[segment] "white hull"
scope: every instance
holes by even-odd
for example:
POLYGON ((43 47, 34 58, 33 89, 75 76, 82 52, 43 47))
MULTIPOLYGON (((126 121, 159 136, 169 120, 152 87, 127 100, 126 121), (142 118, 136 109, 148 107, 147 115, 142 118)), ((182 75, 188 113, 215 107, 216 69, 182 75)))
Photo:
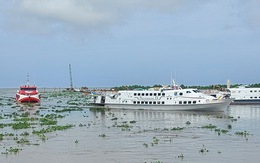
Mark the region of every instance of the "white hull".
POLYGON ((210 111, 221 111, 228 107, 228 106, 232 101, 232 99, 226 99, 221 102, 204 104, 200 104, 174 105, 142 105, 124 104, 105 104, 103 105, 107 108, 114 109, 124 109, 141 110, 153 110, 172 111, 187 111, 191 110, 210 111))
POLYGON ((145 110, 158 110, 179 111, 191 110, 214 111, 220 111, 226 109, 230 103, 234 100, 232 99, 220 98, 216 98, 202 93, 196 90, 190 89, 185 89, 183 90, 141 90, 121 91, 112 94, 106 95, 99 95, 93 97, 93 105, 99 105, 104 106, 111 109, 122 109, 145 110))

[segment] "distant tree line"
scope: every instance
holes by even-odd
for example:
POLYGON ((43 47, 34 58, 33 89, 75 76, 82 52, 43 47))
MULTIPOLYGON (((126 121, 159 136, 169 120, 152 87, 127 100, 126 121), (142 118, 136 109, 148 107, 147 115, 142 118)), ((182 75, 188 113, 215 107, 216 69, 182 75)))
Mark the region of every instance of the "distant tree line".
MULTIPOLYGON (((162 85, 156 84, 152 86, 133 85, 126 85, 115 87, 110 88, 117 91, 120 90, 128 90, 143 89, 147 89, 157 87, 162 87, 162 85)), ((214 89, 223 90, 227 88, 227 85, 223 84, 214 85, 204 86, 200 86, 196 85, 192 86, 186 86, 182 84, 179 86, 183 89, 188 88, 194 88, 203 90, 208 89, 214 89)), ((256 83, 256 84, 245 85, 248 87, 260 87, 260 83, 256 83)), ((232 88, 234 88, 242 85, 244 84, 234 84, 229 86, 232 88)), ((171 86, 169 85, 168 85, 169 87, 171 86)))

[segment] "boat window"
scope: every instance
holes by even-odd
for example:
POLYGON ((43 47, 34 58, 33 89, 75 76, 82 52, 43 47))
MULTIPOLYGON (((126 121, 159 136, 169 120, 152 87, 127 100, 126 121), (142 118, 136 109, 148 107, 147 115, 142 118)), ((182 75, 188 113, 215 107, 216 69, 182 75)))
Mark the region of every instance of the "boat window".
POLYGON ((144 93, 142 93, 142 96, 144 96, 144 93))
POLYGON ((134 96, 136 96, 136 93, 134 93, 134 96))
POLYGON ((158 101, 157 104, 160 104, 160 101, 158 101))
POLYGON ((134 104, 136 104, 136 101, 133 101, 134 104))
POLYGON ((250 92, 253 92, 251 89, 250 92))
POLYGON ((185 104, 187 104, 187 101, 182 102, 185 104))
POLYGON ((181 96, 184 94, 181 92, 178 94, 181 96))
POLYGON ((146 96, 148 96, 148 93, 146 93, 146 96))
POLYGON ((182 104, 182 101, 179 101, 179 104, 182 104))
POLYGON ((145 101, 145 104, 148 104, 148 101, 145 101))
POLYGON ((156 104, 156 101, 154 101, 153 104, 156 104))
POLYGON ((165 96, 165 93, 162 93, 162 96, 165 96))
POLYGON ((193 104, 196 104, 196 101, 193 101, 193 104))
POLYGON ((193 90, 193 92, 198 93, 200 91, 197 90, 193 90))
POLYGON ((161 96, 161 93, 158 93, 158 96, 161 96))
POLYGON ((137 104, 140 104, 140 101, 137 101, 137 104))
POLYGON ((162 101, 162 105, 163 104, 166 102, 162 101))
POLYGON ((138 96, 140 96, 140 93, 138 93, 138 96))
POLYGON ((191 101, 188 101, 188 104, 191 104, 191 101))
POLYGON ((191 91, 186 91, 186 93, 191 93, 191 91))
POLYGON ((154 93, 154 97, 155 96, 158 94, 154 93))
POLYGON ((21 88, 21 90, 26 91, 36 91, 36 88, 31 88, 27 87, 29 88, 21 88))
POLYGON ((151 96, 154 94, 150 93, 150 97, 151 96))
POLYGON ((152 104, 152 101, 149 101, 149 104, 152 104))

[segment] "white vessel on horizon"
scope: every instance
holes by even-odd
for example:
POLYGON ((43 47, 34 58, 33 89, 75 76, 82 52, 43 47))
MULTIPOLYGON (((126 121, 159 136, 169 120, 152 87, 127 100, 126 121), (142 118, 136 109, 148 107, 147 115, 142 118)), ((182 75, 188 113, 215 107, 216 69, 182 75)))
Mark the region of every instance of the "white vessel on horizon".
POLYGON ((230 92, 230 97, 235 99, 234 100, 232 103, 233 104, 260 104, 260 88, 258 87, 254 87, 240 86, 236 88, 228 88, 228 89, 230 92))
POLYGON ((196 89, 182 89, 174 83, 171 87, 154 88, 147 90, 123 90, 113 93, 102 95, 97 95, 93 96, 93 105, 99 105, 107 107, 105 108, 118 109, 123 109, 156 110, 168 110, 172 111, 177 110, 194 110, 215 111, 224 110, 229 106, 233 99, 227 98, 225 96, 217 98, 203 93, 196 89))

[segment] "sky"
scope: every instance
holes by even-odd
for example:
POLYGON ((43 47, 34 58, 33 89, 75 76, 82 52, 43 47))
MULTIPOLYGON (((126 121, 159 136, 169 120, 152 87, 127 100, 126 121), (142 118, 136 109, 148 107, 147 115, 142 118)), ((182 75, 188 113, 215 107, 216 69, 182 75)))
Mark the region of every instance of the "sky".
POLYGON ((172 77, 180 84, 189 86, 196 85, 203 85, 226 84, 227 79, 233 84, 249 84, 260 83, 260 77, 259 73, 260 65, 260 0, 254 0, 122 0, 10 0, 0 0, 0 88, 15 88, 26 83, 26 75, 29 74, 31 84, 35 84, 39 87, 70 87, 69 64, 71 65, 73 83, 73 87, 109 87, 125 85, 151 85, 158 84, 165 85, 170 84, 172 77))

